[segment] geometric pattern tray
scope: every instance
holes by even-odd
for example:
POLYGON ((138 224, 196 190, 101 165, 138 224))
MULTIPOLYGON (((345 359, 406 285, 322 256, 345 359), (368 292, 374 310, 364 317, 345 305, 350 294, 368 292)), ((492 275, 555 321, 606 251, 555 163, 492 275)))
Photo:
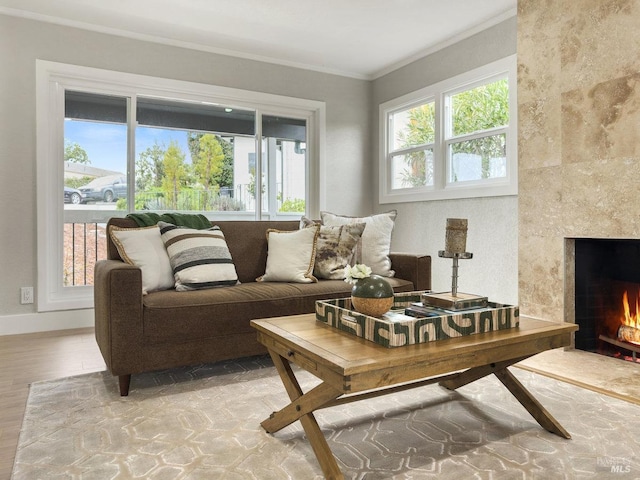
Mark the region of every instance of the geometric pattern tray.
POLYGON ((379 318, 362 314, 353 309, 350 298, 316 301, 315 311, 317 320, 340 330, 390 348, 428 342, 510 328, 519 327, 519 307, 492 302, 488 302, 488 307, 461 311, 450 311, 442 310, 442 316, 411 317, 404 314, 404 309, 421 300, 422 291, 417 292, 404 292, 395 294, 391 311, 379 318))

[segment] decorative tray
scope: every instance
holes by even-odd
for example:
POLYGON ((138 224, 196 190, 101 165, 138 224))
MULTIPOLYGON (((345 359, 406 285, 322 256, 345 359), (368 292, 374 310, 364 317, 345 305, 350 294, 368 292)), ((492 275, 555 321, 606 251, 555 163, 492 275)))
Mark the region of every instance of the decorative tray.
POLYGON ((421 302, 421 296, 425 291, 397 293, 394 296, 394 302, 390 311, 379 318, 368 316, 353 310, 350 298, 344 298, 316 301, 315 311, 317 320, 340 330, 374 342, 386 347, 396 347, 433 341, 517 327, 519 326, 519 310, 517 306, 507 305, 489 301, 487 307, 458 311, 450 311, 442 309, 429 309, 438 311, 430 316, 412 316, 405 314, 405 309, 421 302))

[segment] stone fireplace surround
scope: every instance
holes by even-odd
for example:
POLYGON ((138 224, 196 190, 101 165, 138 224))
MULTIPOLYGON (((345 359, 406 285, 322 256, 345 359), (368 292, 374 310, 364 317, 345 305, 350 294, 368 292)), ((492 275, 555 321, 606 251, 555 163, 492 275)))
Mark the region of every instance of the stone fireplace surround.
POLYGON ((640 191, 640 59, 637 53, 640 49, 640 2, 621 0, 518 0, 518 36, 519 214, 519 302, 521 314, 559 322, 575 320, 574 292, 575 276, 574 266, 575 252, 571 238, 640 238, 640 202, 636 200, 640 191))

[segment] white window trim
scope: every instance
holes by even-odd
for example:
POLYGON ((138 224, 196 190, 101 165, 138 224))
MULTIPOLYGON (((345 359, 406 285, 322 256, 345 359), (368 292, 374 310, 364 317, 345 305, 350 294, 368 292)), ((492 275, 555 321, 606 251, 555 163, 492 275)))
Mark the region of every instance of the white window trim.
POLYGON ((517 66, 516 55, 512 55, 449 79, 380 104, 379 109, 379 198, 380 204, 454 199, 514 195, 518 194, 517 147, 517 66), (448 164, 445 153, 446 143, 451 141, 446 138, 443 130, 444 96, 457 90, 465 90, 496 76, 507 76, 509 84, 509 127, 497 129, 496 133, 507 132, 507 174, 506 178, 450 183, 446 181, 448 164), (434 148, 434 186, 429 186, 398 189, 391 189, 391 164, 389 156, 388 114, 435 100, 435 126, 436 140, 434 148))
POLYGON ((177 95, 180 100, 212 101, 254 109, 262 114, 280 115, 306 119, 309 150, 307 185, 308 199, 307 214, 313 217, 319 216, 320 207, 324 202, 324 179, 325 161, 324 156, 326 107, 324 102, 191 82, 118 72, 40 60, 36 60, 37 195, 37 257, 38 273, 37 308, 39 312, 93 308, 93 286, 62 287, 62 252, 64 210, 62 185, 64 173, 63 150, 63 118, 55 116, 53 112, 64 111, 63 89, 68 88, 107 91, 117 95, 177 95))

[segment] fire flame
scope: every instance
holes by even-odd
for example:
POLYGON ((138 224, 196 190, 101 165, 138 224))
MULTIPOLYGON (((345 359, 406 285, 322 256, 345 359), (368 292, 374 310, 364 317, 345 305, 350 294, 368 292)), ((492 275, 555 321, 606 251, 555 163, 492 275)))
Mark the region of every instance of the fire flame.
POLYGON ((640 317, 639 319, 640 304, 639 306, 640 294, 636 299, 635 311, 634 314, 631 314, 627 291, 625 291, 623 295, 624 318, 621 320, 623 325, 630 326, 636 328, 640 328, 640 317))
POLYGON ((635 306, 635 310, 632 315, 629 303, 627 290, 623 295, 623 300, 624 318, 621 319, 621 325, 618 329, 617 334, 619 340, 633 344, 640 345, 640 330, 639 326, 640 322, 640 292, 636 299, 635 306))

